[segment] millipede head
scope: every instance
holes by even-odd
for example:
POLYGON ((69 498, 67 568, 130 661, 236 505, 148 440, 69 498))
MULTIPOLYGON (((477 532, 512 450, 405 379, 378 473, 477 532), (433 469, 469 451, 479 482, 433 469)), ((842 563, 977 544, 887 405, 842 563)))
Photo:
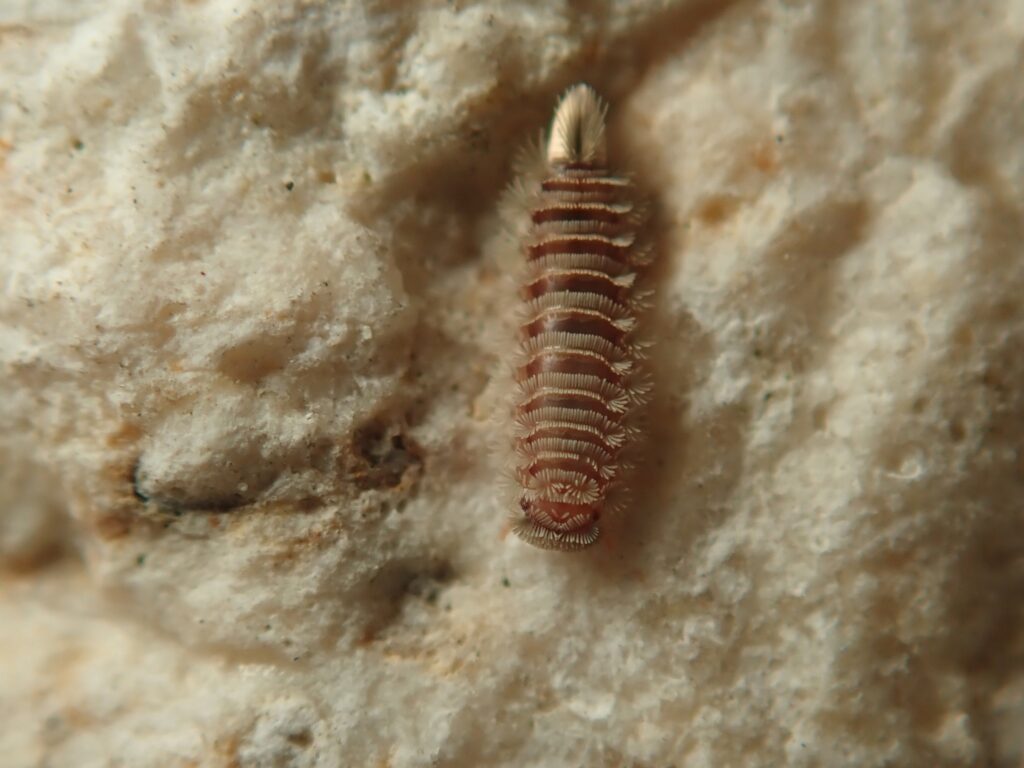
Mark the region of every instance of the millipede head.
POLYGON ((516 535, 527 543, 542 549, 562 551, 576 551, 584 549, 594 544, 600 536, 600 530, 598 524, 594 523, 585 528, 572 531, 556 531, 545 527, 526 517, 513 517, 510 522, 512 530, 516 535))

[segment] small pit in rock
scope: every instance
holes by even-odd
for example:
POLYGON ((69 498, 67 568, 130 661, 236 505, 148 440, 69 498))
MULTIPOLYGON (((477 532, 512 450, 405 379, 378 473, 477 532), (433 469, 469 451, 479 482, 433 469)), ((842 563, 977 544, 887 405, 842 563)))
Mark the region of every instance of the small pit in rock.
POLYGON ((452 585, 457 575, 450 562, 440 557, 391 562, 371 579, 372 602, 380 608, 379 616, 367 626, 363 634, 363 643, 372 643, 385 634, 395 625, 420 625, 432 621, 442 593, 452 585))
POLYGON ((377 419, 355 430, 351 447, 351 464, 348 468, 348 476, 360 491, 399 488, 408 489, 414 482, 423 463, 422 452, 418 445, 398 428, 377 419))

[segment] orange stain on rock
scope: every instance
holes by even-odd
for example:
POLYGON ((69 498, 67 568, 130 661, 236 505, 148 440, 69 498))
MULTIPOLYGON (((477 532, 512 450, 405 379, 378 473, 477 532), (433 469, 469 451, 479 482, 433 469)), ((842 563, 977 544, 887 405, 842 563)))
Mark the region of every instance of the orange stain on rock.
POLYGON ((107 445, 112 448, 121 447, 134 444, 140 439, 143 433, 140 427, 136 424, 132 422, 122 422, 118 428, 107 436, 106 441, 107 445))
POLYGON ((733 215, 738 206, 736 199, 726 195, 711 195, 697 208, 697 218, 707 226, 716 226, 721 224, 733 215))
POLYGON ((763 173, 770 174, 778 170, 778 156, 775 144, 770 140, 764 140, 759 142, 755 145, 751 154, 751 161, 755 168, 763 173))

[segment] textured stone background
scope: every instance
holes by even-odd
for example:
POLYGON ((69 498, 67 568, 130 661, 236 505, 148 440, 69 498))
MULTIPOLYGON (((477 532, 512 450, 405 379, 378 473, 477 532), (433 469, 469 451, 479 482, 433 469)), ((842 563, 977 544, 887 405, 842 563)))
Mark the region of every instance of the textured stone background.
POLYGON ((1019 766, 1024 733, 1024 1, 843 2, 339 2, 6 0, 0 17, 0 766, 101 766, 625 766, 654 767, 1019 766), (546 123, 559 91, 587 79, 611 100, 612 156, 635 172, 654 210, 650 231, 660 256, 652 315, 653 425, 632 508, 601 547, 577 557, 535 551, 502 535, 500 435, 508 370, 508 255, 499 235, 501 199, 516 151, 546 123))

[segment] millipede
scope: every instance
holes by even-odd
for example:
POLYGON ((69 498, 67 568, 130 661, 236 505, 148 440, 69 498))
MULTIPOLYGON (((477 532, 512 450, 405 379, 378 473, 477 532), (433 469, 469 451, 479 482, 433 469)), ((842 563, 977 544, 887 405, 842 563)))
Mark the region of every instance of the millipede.
POLYGON ((515 370, 514 438, 516 495, 510 528, 523 540, 542 549, 577 551, 593 545, 599 538, 602 517, 619 507, 628 469, 623 453, 638 434, 629 420, 646 396, 639 369, 640 345, 634 338, 638 314, 643 302, 634 285, 638 272, 650 259, 635 239, 641 223, 631 180, 608 170, 605 130, 606 106, 592 88, 580 83, 569 89, 558 103, 546 142, 539 179, 527 190, 529 219, 521 252, 526 263, 520 292, 523 305, 515 370))

